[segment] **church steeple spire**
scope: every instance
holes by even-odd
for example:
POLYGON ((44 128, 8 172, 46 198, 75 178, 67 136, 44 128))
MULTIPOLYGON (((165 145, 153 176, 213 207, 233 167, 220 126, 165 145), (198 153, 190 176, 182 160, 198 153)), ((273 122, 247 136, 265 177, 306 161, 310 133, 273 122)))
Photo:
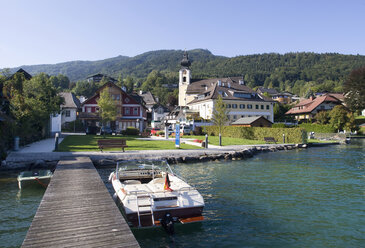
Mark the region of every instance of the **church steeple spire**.
POLYGON ((191 63, 188 57, 188 54, 186 50, 184 51, 183 60, 182 58, 181 64, 182 68, 186 68, 188 69, 190 67, 191 63))
POLYGON ((189 60, 187 51, 185 50, 183 57, 181 61, 181 68, 179 71, 179 106, 186 106, 188 101, 190 101, 193 99, 188 99, 188 97, 186 93, 191 80, 191 72, 189 66, 190 68, 191 63, 189 60))

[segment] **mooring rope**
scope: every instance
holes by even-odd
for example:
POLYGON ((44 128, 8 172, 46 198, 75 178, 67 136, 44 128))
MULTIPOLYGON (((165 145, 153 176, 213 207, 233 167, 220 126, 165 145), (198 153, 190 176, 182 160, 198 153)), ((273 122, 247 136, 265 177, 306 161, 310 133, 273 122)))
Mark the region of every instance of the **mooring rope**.
POLYGON ((47 185, 43 184, 39 179, 35 177, 35 180, 41 185, 45 188, 47 188, 47 185))

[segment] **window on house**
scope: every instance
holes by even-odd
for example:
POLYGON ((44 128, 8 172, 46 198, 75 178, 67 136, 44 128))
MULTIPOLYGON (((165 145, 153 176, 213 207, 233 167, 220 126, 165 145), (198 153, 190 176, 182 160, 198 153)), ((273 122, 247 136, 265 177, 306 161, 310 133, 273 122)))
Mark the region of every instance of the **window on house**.
POLYGON ((259 109, 259 105, 254 106, 257 108, 255 109, 259 109))
POLYGON ((270 106, 268 105, 266 105, 266 109, 269 110, 270 108, 270 106))
POLYGON ((264 105, 261 105, 261 109, 264 109, 264 105))
POLYGON ((245 104, 240 104, 240 109, 245 109, 245 104))
POLYGON ((125 113, 125 115, 129 115, 130 113, 130 109, 128 107, 124 109, 126 110, 124 111, 125 113))
POLYGON ((227 108, 231 108, 231 104, 227 104, 226 106, 227 108))
POLYGON ((237 119, 237 116, 235 115, 234 114, 233 119, 237 119))
POLYGON ((92 112, 91 111, 91 107, 88 107, 86 108, 88 113, 92 112))
POLYGON ((99 112, 99 108, 97 107, 95 108, 96 112, 99 112))
POLYGON ((247 104, 247 108, 250 109, 252 109, 252 105, 251 104, 247 104))
POLYGON ((186 82, 186 77, 184 75, 183 80, 183 82, 186 82))
POLYGON ((67 116, 65 117, 70 117, 70 110, 66 110, 65 114, 67 116))
POLYGON ((138 108, 136 107, 134 108, 133 109, 133 115, 138 115, 138 108))
POLYGON ((232 108, 236 109, 237 108, 237 104, 232 104, 232 108))
POLYGON ((226 97, 227 95, 227 93, 223 91, 218 91, 218 92, 222 97, 226 97))

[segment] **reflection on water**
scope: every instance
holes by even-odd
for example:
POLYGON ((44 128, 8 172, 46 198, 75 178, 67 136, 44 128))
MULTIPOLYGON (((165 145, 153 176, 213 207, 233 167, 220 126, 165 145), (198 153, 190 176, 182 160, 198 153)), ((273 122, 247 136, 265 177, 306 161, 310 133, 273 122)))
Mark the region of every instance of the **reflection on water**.
MULTIPOLYGON (((286 151, 262 154, 250 159, 239 161, 186 164, 173 165, 172 167, 191 184, 195 186, 204 197, 206 205, 204 212, 205 222, 176 226, 174 236, 169 236, 159 228, 132 230, 141 247, 365 247, 365 152, 365 140, 358 140, 349 145, 312 148, 305 150, 286 151)), ((44 192, 42 188, 19 192, 15 175, 3 174, 0 178, 0 217, 2 221, 0 228, 0 247, 18 247, 23 240, 44 192)), ((101 176, 110 192, 114 193, 111 184, 106 181, 113 168, 98 169, 101 176)))
POLYGON ((39 187, 25 188, 19 191, 17 177, 18 173, 10 172, 1 172, 0 177, 0 216, 1 220, 0 231, 0 247, 18 247, 21 245, 35 214, 44 193, 45 189, 39 187))

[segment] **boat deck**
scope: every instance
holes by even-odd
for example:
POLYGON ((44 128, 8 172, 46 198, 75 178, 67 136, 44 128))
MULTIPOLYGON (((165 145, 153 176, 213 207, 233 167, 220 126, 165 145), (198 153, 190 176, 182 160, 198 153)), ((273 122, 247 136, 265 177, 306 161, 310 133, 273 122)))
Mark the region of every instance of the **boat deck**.
POLYGON ((22 247, 140 247, 132 233, 130 229, 110 195, 89 157, 73 157, 75 158, 66 159, 59 161, 56 169, 22 245, 22 247))

